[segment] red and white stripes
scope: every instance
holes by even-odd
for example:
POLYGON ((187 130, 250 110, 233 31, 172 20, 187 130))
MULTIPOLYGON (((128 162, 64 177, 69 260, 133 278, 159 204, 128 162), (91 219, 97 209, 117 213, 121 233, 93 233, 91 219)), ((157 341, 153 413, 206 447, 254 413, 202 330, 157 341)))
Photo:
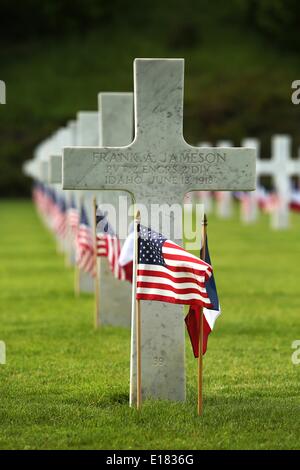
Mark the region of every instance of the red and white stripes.
POLYGON ((121 249, 120 242, 117 236, 108 234, 97 234, 97 256, 102 257, 107 257, 109 264, 111 270, 115 278, 121 280, 125 280, 125 272, 123 268, 119 264, 119 260, 121 249))
POLYGON ((137 299, 148 300, 155 300, 179 304, 186 304, 191 305, 198 304, 207 307, 212 307, 205 286, 205 282, 212 274, 211 266, 195 256, 189 253, 173 242, 166 240, 162 247, 162 252, 165 262, 165 266, 157 264, 145 264, 139 263, 137 269, 137 299))

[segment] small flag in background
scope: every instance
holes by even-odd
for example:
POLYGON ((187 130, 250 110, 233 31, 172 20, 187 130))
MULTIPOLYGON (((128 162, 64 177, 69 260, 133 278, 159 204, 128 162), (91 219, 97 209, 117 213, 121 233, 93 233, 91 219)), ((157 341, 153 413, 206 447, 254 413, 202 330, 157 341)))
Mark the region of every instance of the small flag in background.
MULTIPOLYGON (((216 320, 221 313, 214 275, 212 274, 210 278, 206 280, 205 285, 208 296, 210 300, 211 306, 203 308, 203 354, 206 353, 208 337, 214 326, 216 320)), ((185 319, 195 358, 199 356, 199 342, 200 320, 200 307, 196 305, 191 305, 189 312, 185 319)), ((211 265, 211 261, 208 248, 208 241, 206 236, 205 262, 211 265)), ((200 258, 202 251, 201 249, 200 258)))
POLYGON ((42 218, 48 227, 53 231, 53 222, 54 216, 56 209, 56 198, 54 190, 40 182, 36 182, 34 186, 33 194, 33 198, 36 205, 39 213, 42 218))
POLYGON ((55 231, 55 222, 57 211, 57 203, 58 205, 57 196, 55 190, 49 187, 46 187, 46 203, 45 210, 46 218, 48 222, 48 224, 51 230, 55 231))
POLYGON ((40 212, 44 211, 42 210, 44 202, 45 194, 45 188, 43 184, 44 183, 38 182, 36 181, 34 184, 32 194, 33 200, 39 212, 40 212))
POLYGON ((95 274, 95 265, 94 252, 93 237, 92 232, 87 216, 84 206, 82 206, 80 216, 80 222, 76 239, 76 261, 79 268, 83 271, 89 273, 94 276, 95 274))
POLYGON ((67 211, 67 216, 68 224, 71 230, 71 233, 75 236, 76 236, 78 228, 79 222, 79 213, 76 206, 75 200, 73 195, 71 195, 71 199, 70 204, 67 211))
POLYGON ((66 203, 65 198, 62 194, 56 201, 53 218, 53 228, 56 234, 59 238, 64 238, 66 234, 67 225, 66 212, 66 203))
POLYGON ((121 280, 125 280, 125 272, 123 268, 119 265, 119 260, 121 249, 120 243, 119 239, 112 228, 107 219, 107 215, 102 212, 98 207, 96 213, 96 225, 97 247, 97 256, 102 257, 107 257, 109 264, 111 270, 115 278, 121 280))
POLYGON ((205 283, 212 275, 212 270, 210 265, 204 261, 189 253, 178 245, 167 239, 161 234, 153 231, 149 228, 139 226, 138 249, 137 282, 137 289, 136 298, 139 300, 153 300, 179 304, 197 305, 202 306, 212 307, 208 294, 206 290, 205 283))

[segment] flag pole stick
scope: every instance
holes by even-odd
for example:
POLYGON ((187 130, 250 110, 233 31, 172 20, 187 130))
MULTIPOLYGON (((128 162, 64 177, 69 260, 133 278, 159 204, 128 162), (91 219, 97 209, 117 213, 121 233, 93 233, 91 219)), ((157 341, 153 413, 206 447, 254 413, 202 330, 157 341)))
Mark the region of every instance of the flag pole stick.
POLYGON ((95 304, 94 309, 95 307, 94 318, 94 323, 96 330, 100 325, 100 273, 98 268, 97 245, 97 232, 96 213, 97 209, 96 198, 95 196, 93 199, 93 207, 94 241, 94 259, 95 277, 94 281, 95 287, 95 304))
MULTIPOLYGON (((137 410, 140 410, 142 402, 141 383, 142 379, 141 378, 141 309, 140 300, 136 300, 136 357, 137 372, 136 370, 137 378, 137 396, 136 400, 137 410)), ((140 211, 138 210, 136 214, 135 221, 135 227, 136 246, 136 250, 135 255, 136 261, 135 265, 137 270, 138 262, 138 236, 139 236, 138 232, 138 228, 140 221, 140 211)))
MULTIPOLYGON (((199 325, 199 333, 198 356, 198 408, 197 406, 198 415, 201 416, 203 411, 203 307, 200 308, 199 325)), ((201 259, 205 261, 206 253, 206 245, 207 223, 207 218, 205 213, 204 215, 202 225, 202 242, 201 259)))

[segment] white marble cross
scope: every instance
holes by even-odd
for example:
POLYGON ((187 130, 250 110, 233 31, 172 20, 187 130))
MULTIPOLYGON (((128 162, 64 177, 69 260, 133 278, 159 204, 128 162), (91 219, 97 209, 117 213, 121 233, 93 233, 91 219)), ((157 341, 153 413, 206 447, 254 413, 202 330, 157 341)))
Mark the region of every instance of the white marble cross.
MULTIPOLYGON (((184 59, 135 59, 134 66, 135 127, 135 140, 127 147, 115 147, 65 148, 63 159, 63 185, 64 189, 101 190, 124 190, 129 192, 137 203, 142 204, 150 215, 154 204, 163 205, 163 218, 170 221, 169 233, 163 233, 169 238, 174 226, 174 212, 170 211, 170 206, 175 203, 181 206, 186 192, 197 190, 253 190, 255 186, 255 153, 254 149, 230 148, 198 148, 187 144, 183 136, 183 93, 184 59)), ((177 400, 185 400, 184 333, 183 311, 181 307, 159 302, 142 302, 142 393, 144 397, 177 400)), ((134 336, 132 334, 131 367, 131 380, 130 403, 134 402, 136 395, 135 378, 136 364, 134 336)), ((160 224, 151 227, 156 230, 160 230, 160 224)), ((141 224, 146 223, 142 213, 141 224)), ((135 331, 134 320, 131 331, 135 331)), ((182 243, 181 236, 176 242, 182 243)))
POLYGON ((279 208, 272 213, 272 225, 274 229, 284 229, 289 227, 289 206, 291 195, 291 177, 294 175, 300 175, 300 158, 294 159, 291 156, 291 138, 286 135, 276 135, 272 137, 271 144, 271 159, 257 159, 257 176, 269 175, 273 177, 275 188, 279 197, 279 208))

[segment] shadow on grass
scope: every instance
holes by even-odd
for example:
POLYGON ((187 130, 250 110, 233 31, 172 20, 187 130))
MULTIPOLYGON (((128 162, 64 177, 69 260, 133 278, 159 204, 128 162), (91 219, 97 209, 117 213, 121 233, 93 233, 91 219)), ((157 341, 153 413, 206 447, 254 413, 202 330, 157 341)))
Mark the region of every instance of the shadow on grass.
POLYGON ((70 398, 66 400, 68 404, 77 405, 82 405, 91 406, 97 408, 103 409, 118 405, 129 405, 129 392, 116 392, 99 396, 92 396, 94 397, 89 396, 73 398, 70 398))

